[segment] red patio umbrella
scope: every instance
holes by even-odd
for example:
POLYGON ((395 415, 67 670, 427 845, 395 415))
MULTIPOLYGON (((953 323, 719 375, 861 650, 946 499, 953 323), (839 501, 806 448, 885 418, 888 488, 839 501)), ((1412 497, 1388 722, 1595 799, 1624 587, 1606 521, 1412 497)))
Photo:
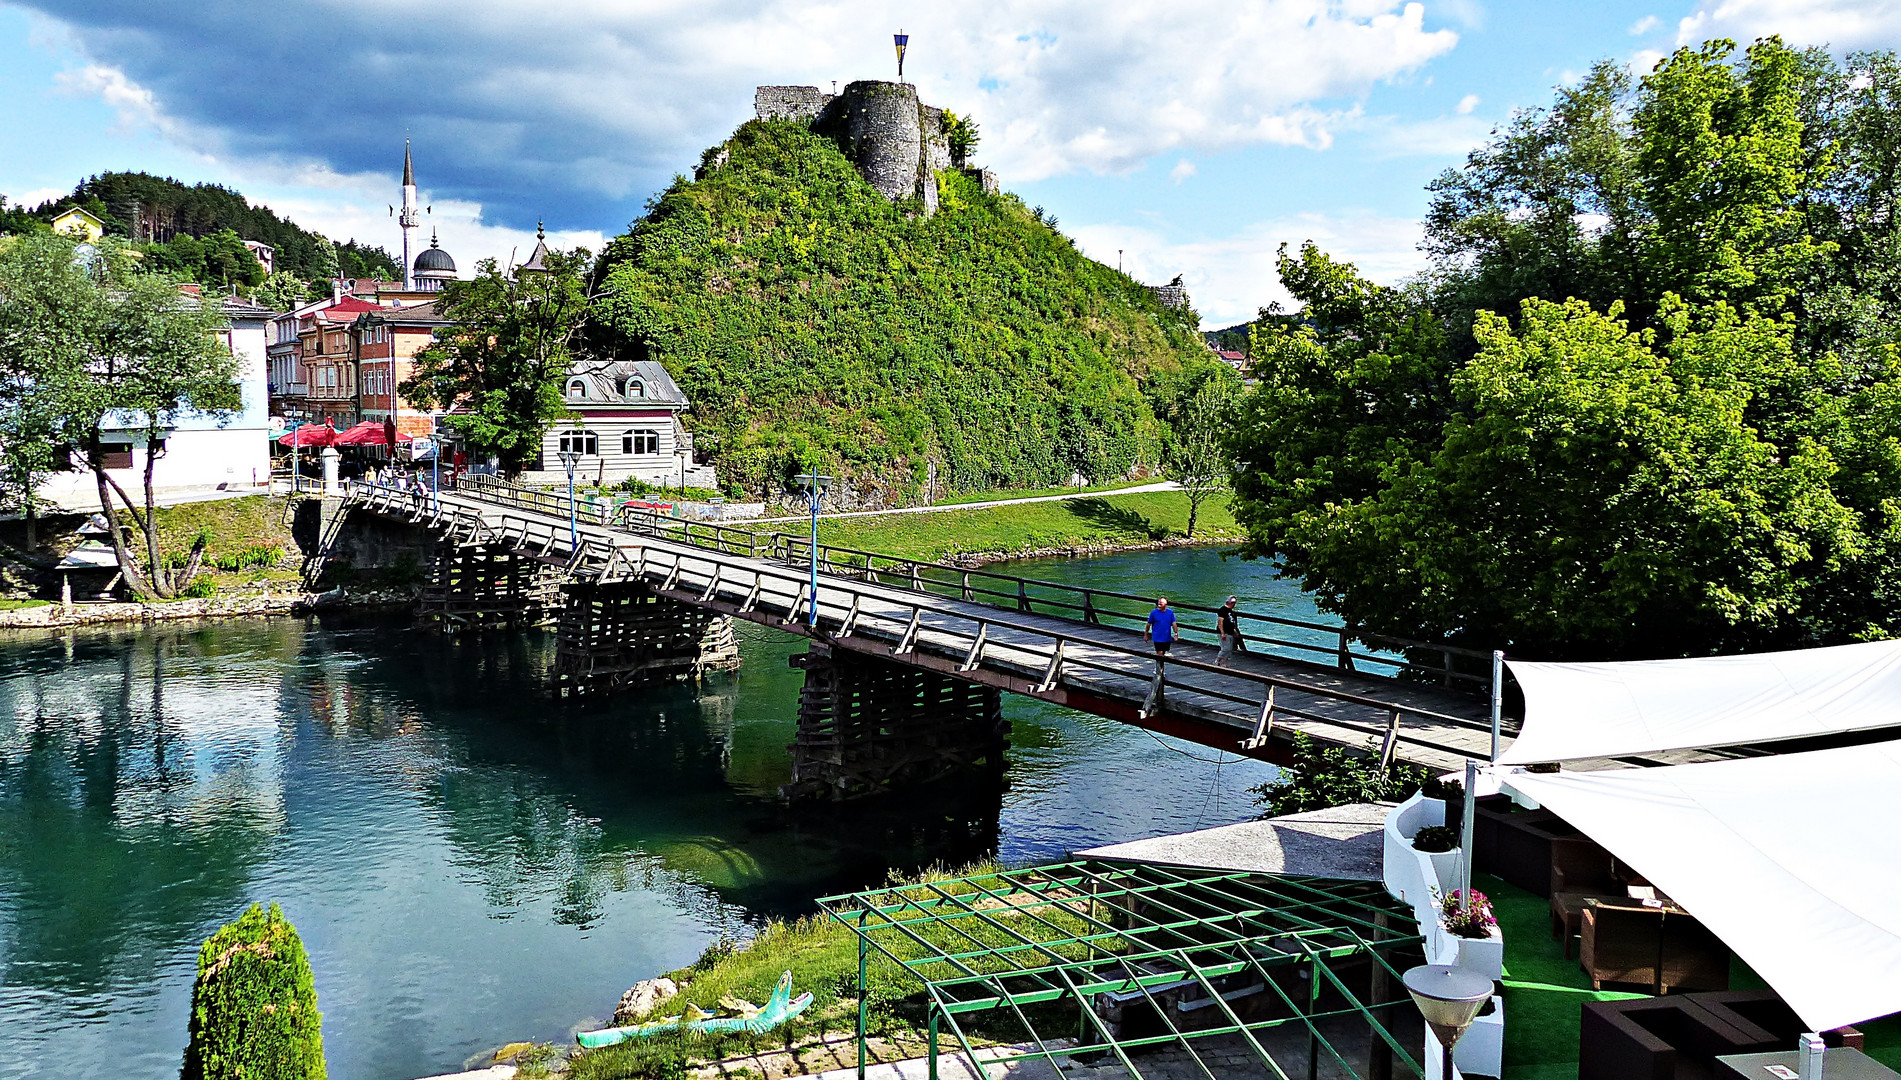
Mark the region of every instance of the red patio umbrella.
POLYGON ((306 424, 280 437, 280 444, 290 447, 320 447, 332 445, 339 435, 327 422, 323 424, 306 424))
POLYGON ((364 421, 337 435, 332 445, 387 446, 388 441, 384 424, 374 421, 364 421))

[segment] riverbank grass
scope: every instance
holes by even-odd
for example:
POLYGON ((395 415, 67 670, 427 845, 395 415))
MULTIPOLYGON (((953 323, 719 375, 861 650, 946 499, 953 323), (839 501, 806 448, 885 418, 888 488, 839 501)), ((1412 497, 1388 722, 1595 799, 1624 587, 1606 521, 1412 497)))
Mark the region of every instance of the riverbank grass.
MULTIPOLYGON (((855 1036, 858 1010, 858 939, 852 929, 822 914, 787 922, 773 921, 750 943, 718 943, 692 965, 668 974, 682 989, 656 1013, 676 1016, 691 1004, 713 1013, 725 997, 763 1003, 785 971, 792 972, 794 993, 812 992, 813 1003, 801 1016, 771 1033, 720 1037, 684 1034, 647 1038, 575 1054, 567 1063, 569 1080, 673 1080, 715 1062, 771 1056, 784 1065, 767 1070, 776 1075, 804 1072, 804 1053, 855 1036)), ((874 950, 867 965, 867 1035, 878 1044, 878 1058, 918 1056, 925 1051, 928 1019, 923 982, 916 975, 874 950)), ((990 912, 983 926, 966 920, 954 925, 923 924, 913 928, 923 942, 954 953, 1021 943, 1011 932, 1042 938, 1053 925, 1078 935, 1088 931, 1080 916, 1045 907, 1033 913, 990 912)), ((1005 1012, 965 1016, 964 1028, 978 1046, 1018 1041, 1027 1035, 1005 1012)), ((997 872, 1001 867, 989 863, 954 872, 936 870, 887 884, 893 889, 930 881, 951 896, 976 891, 964 878, 997 872)), ((897 945, 885 942, 907 960, 924 956, 924 944, 897 945)), ((1084 946, 1054 945, 1052 950, 1079 952, 1084 946)), ((1063 1022, 1074 1023, 1075 1004, 1070 1003, 1063 1022)), ((1096 953, 1114 950, 1098 942, 1096 953)))
MULTIPOLYGON (((1182 491, 1163 491, 1125 495, 1087 496, 1056 502, 1027 503, 977 509, 820 520, 820 543, 924 560, 939 561, 965 556, 1000 558, 1040 553, 1131 548, 1187 541, 1188 498, 1182 491)), ((1211 497, 1202 505, 1192 543, 1233 543, 1245 538, 1224 497, 1211 497)), ((790 523, 778 526, 780 531, 796 535, 801 531, 790 523)))

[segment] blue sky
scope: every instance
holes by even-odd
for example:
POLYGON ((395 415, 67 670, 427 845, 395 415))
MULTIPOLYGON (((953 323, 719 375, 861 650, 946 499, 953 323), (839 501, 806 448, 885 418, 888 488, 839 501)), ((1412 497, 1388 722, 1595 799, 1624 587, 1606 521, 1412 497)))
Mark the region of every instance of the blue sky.
POLYGON ((912 34, 906 72, 926 101, 975 115, 985 135, 978 157, 1029 203, 1046 207, 1091 255, 1157 282, 1182 273, 1208 326, 1231 324, 1281 296, 1271 265, 1278 244, 1312 239, 1387 282, 1413 271, 1425 185, 1518 109, 1547 104, 1553 88, 1604 57, 1647 67, 1677 44, 1778 33, 1797 43, 1880 49, 1901 41, 1901 4, 1824 0, 1621 0, 1593 5, 1361 0, 1128 4, 1066 0, 985 0, 930 7, 849 0, 709 0, 689 5, 630 5, 609 0, 420 0, 396 9, 362 0, 241 5, 178 0, 0 1, 0 193, 35 202, 98 170, 137 169, 226 184, 333 238, 398 243, 390 217, 404 135, 412 136, 430 223, 462 264, 526 248, 540 219, 559 242, 597 245, 637 215, 648 196, 749 116, 752 85, 891 77, 891 30, 912 34))

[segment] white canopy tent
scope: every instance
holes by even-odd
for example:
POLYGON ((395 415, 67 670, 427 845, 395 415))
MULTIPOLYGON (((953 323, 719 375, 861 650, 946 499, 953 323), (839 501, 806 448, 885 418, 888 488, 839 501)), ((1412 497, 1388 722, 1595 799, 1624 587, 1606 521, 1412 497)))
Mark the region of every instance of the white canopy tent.
POLYGON ((1741 745, 1817 735, 1901 726, 1901 639, 1795 651, 1673 660, 1608 663, 1507 663, 1525 694, 1525 717, 1519 737, 1499 756, 1501 764, 1523 764, 1642 754, 1668 750, 1741 745))
POLYGON ((1555 812, 1637 870, 1709 928, 1770 984, 1814 1030, 1826 1030, 1901 1011, 1901 790, 1901 741, 1804 753, 1643 769, 1546 774, 1511 771, 1502 777, 1505 785, 1555 812))

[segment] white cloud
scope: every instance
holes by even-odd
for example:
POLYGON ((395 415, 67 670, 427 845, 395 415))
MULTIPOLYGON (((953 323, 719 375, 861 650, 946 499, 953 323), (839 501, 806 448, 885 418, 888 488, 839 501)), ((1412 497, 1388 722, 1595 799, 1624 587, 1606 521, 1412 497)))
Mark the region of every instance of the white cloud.
POLYGON ((1890 0, 1699 0, 1692 14, 1678 21, 1677 44, 1690 45, 1715 37, 1728 37, 1744 43, 1767 35, 1779 35, 1794 45, 1827 45, 1839 50, 1859 48, 1890 48, 1901 35, 1901 4, 1890 0))
POLYGON ((1181 158, 1170 171, 1169 177, 1177 186, 1186 179, 1195 175, 1198 171, 1196 166, 1189 158, 1181 158))
POLYGON ((7 206, 32 208, 48 201, 55 200, 70 193, 71 188, 56 188, 44 187, 24 191, 17 194, 7 193, 5 197, 7 206))
POLYGON ((171 125, 150 91, 132 81, 117 67, 99 64, 91 64, 81 68, 57 73, 54 81, 60 91, 69 95, 97 97, 116 113, 118 130, 129 131, 147 127, 169 133, 171 125))
POLYGON ((1660 51, 1652 49, 1643 49, 1634 53, 1630 61, 1630 70, 1637 75, 1641 76, 1652 72, 1658 63, 1664 59, 1666 54, 1660 51))
POLYGON ((1470 115, 1482 100, 1477 94, 1467 94, 1457 103, 1456 112, 1461 115, 1470 115))
POLYGON ((1118 249, 1123 249, 1124 268, 1137 279, 1160 284, 1180 273, 1206 328, 1224 327, 1254 318, 1259 308, 1277 301, 1290 310, 1296 306, 1279 282, 1275 259, 1281 243, 1296 252, 1303 241, 1311 240, 1334 257, 1354 262, 1362 276, 1390 285, 1425 268, 1426 258, 1417 248, 1423 231, 1420 221, 1404 218, 1305 214, 1259 221, 1229 238, 1172 242, 1156 229, 1118 224, 1085 225, 1071 230, 1082 251, 1113 267, 1118 249))
MULTIPOLYGON (((749 117, 753 85, 892 77, 894 14, 875 0, 713 0, 699 5, 582 0, 526 5, 505 0, 474 0, 427 16, 428 33, 390 33, 388 6, 368 0, 307 0, 265 5, 208 5, 177 0, 105 0, 89 5, 23 0, 46 14, 90 61, 66 85, 106 98, 127 122, 156 127, 174 142, 224 160, 389 175, 402 134, 411 132, 444 192, 519 226, 544 213, 594 223, 693 164, 701 151, 749 117)), ((1188 0, 1172 5, 1097 5, 1068 0, 989 0, 909 11, 906 70, 926 101, 973 114, 983 127, 980 157, 1013 184, 1073 171, 1125 173, 1154 158, 1264 143, 1325 147, 1374 85, 1407 76, 1457 44, 1455 30, 1427 27, 1423 4, 1401 0, 1188 0)))
POLYGON ((1632 24, 1627 32, 1632 36, 1640 36, 1646 34, 1660 26, 1660 19, 1655 14, 1647 14, 1632 24))

